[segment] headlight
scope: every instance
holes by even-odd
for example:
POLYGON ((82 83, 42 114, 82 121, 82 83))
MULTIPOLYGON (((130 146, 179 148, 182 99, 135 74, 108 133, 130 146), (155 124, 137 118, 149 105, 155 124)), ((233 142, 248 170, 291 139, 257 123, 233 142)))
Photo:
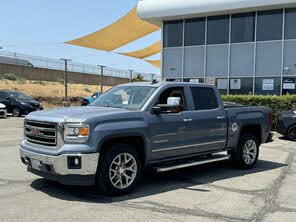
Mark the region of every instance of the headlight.
POLYGON ((66 124, 64 128, 64 138, 65 142, 72 142, 70 143, 76 142, 80 143, 84 142, 88 139, 90 131, 89 128, 90 127, 86 124, 66 124))

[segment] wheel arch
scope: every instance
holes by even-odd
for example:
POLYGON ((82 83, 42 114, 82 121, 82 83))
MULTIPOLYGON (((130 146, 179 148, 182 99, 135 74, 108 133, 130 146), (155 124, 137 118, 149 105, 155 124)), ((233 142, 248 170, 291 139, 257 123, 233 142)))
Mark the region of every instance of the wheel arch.
POLYGON ((110 147, 115 144, 125 144, 130 145, 139 153, 141 160, 143 166, 145 167, 148 163, 149 155, 147 143, 145 136, 139 133, 130 133, 126 134, 122 134, 114 135, 107 136, 102 139, 98 145, 97 150, 98 154, 99 152, 101 157, 106 152, 107 152, 110 147))
MULTIPOLYGON (((249 124, 247 125, 242 126, 240 132, 239 136, 239 140, 240 140, 243 135, 247 133, 254 135, 258 140, 260 146, 262 142, 262 126, 259 124, 249 124)), ((239 143, 239 141, 237 142, 239 143)))

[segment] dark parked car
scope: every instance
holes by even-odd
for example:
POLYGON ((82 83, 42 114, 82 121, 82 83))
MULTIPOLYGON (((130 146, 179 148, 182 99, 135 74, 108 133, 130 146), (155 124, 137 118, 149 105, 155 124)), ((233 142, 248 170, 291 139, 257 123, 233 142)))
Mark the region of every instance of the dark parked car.
POLYGON ((0 103, 4 104, 6 107, 8 113, 12 113, 13 116, 17 117, 28 114, 34 111, 41 110, 43 110, 43 107, 40 102, 36 101, 31 97, 19 92, 6 90, 0 90, 0 103))
POLYGON ((278 118, 277 127, 277 132, 285 136, 291 140, 296 141, 296 108, 295 110, 285 111, 281 113, 280 114, 278 118))

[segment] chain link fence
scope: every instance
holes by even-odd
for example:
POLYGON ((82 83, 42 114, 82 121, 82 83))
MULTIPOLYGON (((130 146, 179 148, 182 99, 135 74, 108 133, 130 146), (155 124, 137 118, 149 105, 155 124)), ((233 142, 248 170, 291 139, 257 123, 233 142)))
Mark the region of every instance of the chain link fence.
MULTIPOLYGON (((65 65, 64 61, 60 60, 41 57, 37 56, 33 56, 19 53, 15 53, 3 51, 0 51, 0 63, 3 63, 15 65, 30 66, 38 68, 42 68, 56 70, 65 71, 65 65)), ((98 75, 101 74, 101 68, 98 66, 87 64, 72 62, 68 63, 68 71, 81 73, 98 75)), ((105 67, 104 70, 104 76, 118 77, 130 79, 131 75, 131 70, 122 70, 113 68, 105 67)), ((158 78, 158 75, 150 73, 144 73, 140 72, 132 71, 132 77, 133 77, 139 74, 142 76, 145 81, 149 81, 153 79, 158 78)))

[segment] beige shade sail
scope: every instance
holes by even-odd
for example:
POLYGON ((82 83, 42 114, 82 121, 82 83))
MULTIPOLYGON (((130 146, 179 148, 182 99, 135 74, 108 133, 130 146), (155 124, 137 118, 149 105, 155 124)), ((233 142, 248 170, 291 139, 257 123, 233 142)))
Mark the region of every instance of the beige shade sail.
POLYGON ((65 43, 95 49, 107 51, 111 51, 122 46, 131 42, 147 35, 155 31, 159 30, 158 26, 151 24, 140 19, 137 14, 136 7, 127 14, 119 20, 103 29, 82 37, 77 39, 72 40, 65 43))
POLYGON ((131 52, 123 53, 118 53, 120 54, 131 57, 140 58, 138 59, 143 59, 158 53, 161 51, 161 43, 160 41, 155 43, 154 44, 147 47, 143 49, 131 52))
POLYGON ((160 60, 143 60, 158 68, 162 67, 161 66, 161 64, 160 60))

